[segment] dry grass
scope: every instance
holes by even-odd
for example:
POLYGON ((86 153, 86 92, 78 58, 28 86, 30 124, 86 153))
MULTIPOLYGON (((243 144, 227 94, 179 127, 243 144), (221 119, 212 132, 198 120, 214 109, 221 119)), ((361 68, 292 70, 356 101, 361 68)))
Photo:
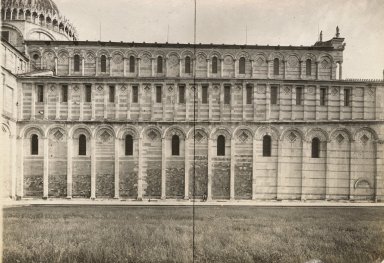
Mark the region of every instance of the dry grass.
MULTIPOLYGON (((192 262, 192 236, 193 231, 192 208, 188 207, 108 207, 73 206, 69 207, 36 207, 8 208, 4 210, 4 262, 135 262, 192 262)), ((195 224, 196 230, 195 241, 195 262, 277 262, 292 263, 305 262, 311 259, 320 259, 326 263, 366 263, 384 259, 384 208, 268 208, 246 207, 197 207, 195 211, 195 224)))

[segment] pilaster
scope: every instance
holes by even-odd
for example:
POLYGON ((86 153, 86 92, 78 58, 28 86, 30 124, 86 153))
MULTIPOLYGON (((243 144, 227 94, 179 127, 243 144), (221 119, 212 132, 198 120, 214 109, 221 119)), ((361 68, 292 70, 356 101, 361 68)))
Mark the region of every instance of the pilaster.
POLYGON ((230 168, 230 200, 234 200, 235 198, 235 191, 234 187, 235 179, 235 139, 233 138, 231 138, 231 151, 230 168))
POLYGON ((95 143, 96 145, 95 138, 92 137, 91 140, 91 198, 93 201, 96 197, 96 148, 95 143))
POLYGON ((166 199, 166 138, 164 138, 166 137, 162 138, 162 156, 161 173, 161 199, 166 199))
POLYGON ((43 153, 44 157, 43 170, 43 199, 47 199, 48 197, 48 187, 49 179, 48 181, 49 171, 49 153, 48 151, 49 141, 48 137, 44 137, 43 140, 44 149, 43 153))
POLYGON ((73 139, 68 136, 67 141, 67 199, 71 199, 72 197, 72 183, 73 179, 72 168, 72 153, 73 143, 73 139))
POLYGON ((138 139, 138 177, 138 184, 137 189, 138 193, 137 200, 141 201, 143 198, 143 173, 142 154, 143 150, 142 149, 142 139, 140 136, 138 139))
POLYGON ((210 138, 208 138, 208 157, 207 155, 208 162, 207 166, 208 170, 207 191, 207 200, 210 201, 212 200, 212 148, 212 139, 210 138))
POLYGON ((188 138, 185 138, 185 180, 184 199, 187 200, 189 199, 189 145, 188 138))
POLYGON ((114 198, 117 199, 119 198, 119 173, 120 169, 119 154, 119 148, 121 140, 120 138, 115 138, 115 146, 114 144, 115 149, 115 153, 114 158, 115 156, 114 175, 114 198))
POLYGON ((44 106, 44 119, 47 120, 48 118, 48 90, 49 89, 47 84, 44 84, 43 89, 43 94, 44 98, 43 102, 44 106))

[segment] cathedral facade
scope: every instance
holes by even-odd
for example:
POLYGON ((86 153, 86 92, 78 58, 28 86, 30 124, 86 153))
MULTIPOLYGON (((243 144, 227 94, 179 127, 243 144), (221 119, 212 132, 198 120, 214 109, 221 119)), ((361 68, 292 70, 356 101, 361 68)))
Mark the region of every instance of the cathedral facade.
POLYGON ((2 1, 2 62, 1 137, 3 153, 3 195, 16 199, 22 198, 161 199, 190 199, 205 196, 210 200, 384 200, 384 80, 343 80, 342 75, 344 40, 337 29, 335 37, 328 41, 319 40, 312 46, 280 46, 99 42, 79 41, 74 27, 64 18, 51 0, 2 1))

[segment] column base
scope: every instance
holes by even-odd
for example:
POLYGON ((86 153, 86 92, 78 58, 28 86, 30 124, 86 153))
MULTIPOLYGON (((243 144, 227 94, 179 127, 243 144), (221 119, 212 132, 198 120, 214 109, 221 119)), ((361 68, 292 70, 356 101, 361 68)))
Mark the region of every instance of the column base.
POLYGON ((96 200, 96 197, 92 197, 90 198, 92 201, 96 200))
POLYGON ((139 201, 143 201, 143 198, 141 197, 137 197, 137 199, 135 200, 139 201))
POLYGON ((68 200, 72 200, 72 196, 67 196, 66 199, 68 200))
POLYGON ((159 199, 164 200, 166 200, 166 198, 167 197, 163 196, 159 199))
POLYGON ((115 200, 121 199, 117 196, 116 198, 116 196, 112 199, 117 199, 115 200))
POLYGON ((48 197, 44 197, 41 199, 46 200, 48 199, 48 197))
POLYGON ((184 199, 185 200, 189 200, 190 199, 189 196, 185 196, 184 199))

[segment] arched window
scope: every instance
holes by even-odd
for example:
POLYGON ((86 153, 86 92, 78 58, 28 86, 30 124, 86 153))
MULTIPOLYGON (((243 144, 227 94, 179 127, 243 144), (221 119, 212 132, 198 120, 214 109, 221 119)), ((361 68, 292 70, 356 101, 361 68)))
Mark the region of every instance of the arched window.
POLYGON ((270 157, 271 155, 272 141, 271 136, 267 135, 266 134, 263 138, 263 156, 266 157, 270 157))
POLYGON ((82 133, 79 137, 79 155, 85 156, 86 154, 86 144, 87 144, 86 140, 86 136, 83 134, 82 133))
POLYGON ((274 75, 279 75, 279 59, 277 58, 275 58, 273 62, 274 71, 274 75))
POLYGON ((212 72, 213 74, 217 74, 218 72, 218 61, 217 57, 213 57, 212 60, 212 72))
POLYGON ((134 73, 135 71, 135 58, 134 56, 130 56, 129 63, 129 71, 130 73, 134 73))
POLYGON ((312 74, 312 66, 311 59, 307 59, 306 62, 306 74, 307 76, 311 76, 312 74))
POLYGON ((185 56, 185 72, 186 74, 190 74, 191 72, 191 59, 188 55, 186 58, 185 56))
POLYGON ((101 57, 101 71, 102 73, 106 73, 106 57, 107 56, 103 55, 101 57))
POLYGON ((219 135, 217 141, 217 156, 225 156, 225 137, 223 135, 219 135))
POLYGON ((79 72, 80 70, 80 56, 76 54, 74 57, 74 70, 75 72, 79 72))
POLYGON ((39 144, 38 135, 34 134, 33 134, 31 138, 31 155, 38 155, 39 148, 39 144))
POLYGON ((175 135, 173 135, 172 138, 172 156, 179 156, 180 154, 180 141, 179 136, 175 135))
POLYGON ((245 74, 245 58, 243 57, 241 57, 239 61, 239 74, 245 74))
POLYGON ((158 56, 157 61, 157 73, 163 73, 163 58, 160 56, 158 56))
POLYGON ((132 156, 133 154, 133 139, 132 135, 128 135, 130 134, 126 135, 125 140, 125 155, 128 156, 132 156))
POLYGON ((312 158, 320 158, 320 140, 317 138, 313 138, 312 141, 312 158))

